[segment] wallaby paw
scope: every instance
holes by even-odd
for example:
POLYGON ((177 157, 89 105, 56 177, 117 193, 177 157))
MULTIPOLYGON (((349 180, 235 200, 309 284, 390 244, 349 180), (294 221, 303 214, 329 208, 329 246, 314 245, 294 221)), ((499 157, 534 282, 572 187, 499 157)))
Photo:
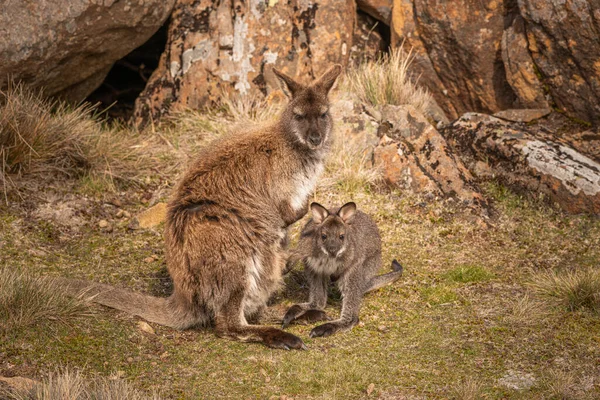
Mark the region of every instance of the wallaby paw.
POLYGON ((294 349, 299 350, 308 350, 307 346, 303 342, 300 338, 290 333, 278 330, 274 330, 263 336, 263 341, 265 345, 272 348, 288 350, 294 349))
POLYGON ((289 308, 284 317, 282 321, 282 328, 285 328, 300 315, 302 314, 304 310, 303 309, 300 305, 296 304, 289 308))
POLYGON ((325 311, 316 309, 309 309, 295 319, 295 321, 304 321, 307 323, 311 323, 330 320, 325 311))
POLYGON ((310 338, 321 337, 326 337, 331 335, 335 333, 339 330, 339 326, 337 324, 331 323, 326 323, 321 325, 320 325, 312 329, 310 333, 310 338))

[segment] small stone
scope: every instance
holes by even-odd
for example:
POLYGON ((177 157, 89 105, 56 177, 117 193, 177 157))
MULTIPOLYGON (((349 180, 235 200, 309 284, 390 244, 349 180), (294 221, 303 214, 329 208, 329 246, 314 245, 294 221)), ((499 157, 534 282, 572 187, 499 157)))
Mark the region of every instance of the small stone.
POLYGON ((118 218, 120 218, 124 217, 124 210, 120 209, 119 209, 116 214, 115 216, 118 218))
POLYGON ((155 333, 154 329, 146 322, 144 321, 139 321, 137 325, 140 330, 147 333, 152 334, 154 335, 155 333))
POLYGON ((156 260, 152 257, 146 257, 144 260, 144 262, 149 263, 151 263, 155 261, 156 260))
POLYGON ((369 395, 373 392, 375 385, 374 383, 370 383, 367 388, 366 391, 367 395, 369 395))
POLYGON ((139 214, 136 218, 138 228, 151 228, 157 226, 165 220, 166 216, 167 207, 166 203, 159 203, 154 206, 139 214))
POLYGON ((104 220, 100 220, 98 224, 99 227, 103 229, 108 227, 109 225, 108 221, 104 220))
POLYGON ((135 360, 131 357, 128 357, 127 360, 127 362, 131 363, 135 360))
POLYGON ((377 330, 383 333, 387 332, 390 329, 387 326, 383 325, 379 325, 377 329, 379 329, 377 330))

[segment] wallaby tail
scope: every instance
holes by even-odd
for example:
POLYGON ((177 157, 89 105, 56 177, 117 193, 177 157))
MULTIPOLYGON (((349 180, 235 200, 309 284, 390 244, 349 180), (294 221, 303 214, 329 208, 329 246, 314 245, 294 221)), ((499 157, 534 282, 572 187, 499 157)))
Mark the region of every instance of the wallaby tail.
POLYGON ((177 305, 174 296, 163 298, 138 293, 104 284, 75 279, 61 278, 55 278, 64 288, 67 294, 74 297, 78 297, 138 316, 150 322, 178 329, 184 329, 202 322, 199 318, 193 316, 191 311, 177 305))
POLYGON ((379 289, 396 281, 402 276, 403 271, 403 267, 398 261, 394 259, 391 264, 392 269, 393 271, 385 274, 373 277, 370 281, 365 293, 373 291, 379 289))

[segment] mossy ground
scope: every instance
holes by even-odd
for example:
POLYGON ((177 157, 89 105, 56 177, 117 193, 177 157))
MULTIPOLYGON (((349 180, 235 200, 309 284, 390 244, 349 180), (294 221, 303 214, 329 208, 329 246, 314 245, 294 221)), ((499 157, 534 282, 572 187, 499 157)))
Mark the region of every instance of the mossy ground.
MULTIPOLYGON (((444 200, 429 201, 358 180, 347 186, 344 182, 319 188, 314 199, 327 206, 353 200, 376 220, 383 236, 384 273, 394 257, 405 266, 402 280, 366 296, 361 313, 361 323, 349 332, 321 339, 308 339, 310 326, 292 326, 290 331, 302 337, 310 351, 275 351, 256 344, 245 344, 217 338, 210 329, 179 332, 154 325, 155 335, 139 330, 137 319, 100 306, 92 306, 93 315, 65 321, 51 321, 10 332, 0 340, 0 376, 22 375, 38 378, 60 366, 106 376, 116 373, 143 391, 159 390, 164 398, 220 398, 245 399, 284 396, 302 399, 518 398, 600 398, 600 315, 586 309, 571 311, 543 299, 528 285, 540 271, 600 268, 600 220, 584 216, 567 216, 549 206, 517 196, 500 185, 488 184, 486 190, 496 210, 489 223, 483 223, 444 200)), ((45 190, 43 194, 0 207, 0 265, 36 274, 81 277, 160 295, 168 293, 161 229, 131 230, 125 217, 117 218, 120 208, 134 215, 156 200, 164 200, 176 177, 163 179, 153 177, 144 185, 136 185, 107 196, 97 182, 82 180, 45 190), (38 204, 66 197, 84 201, 74 214, 84 222, 77 228, 35 215, 38 204), (106 219, 112 229, 99 228, 98 220, 106 219)), ((287 276, 288 287, 275 298, 266 323, 275 324, 287 307, 307 295, 299 272, 287 276)), ((185 145, 194 138, 172 137, 166 132, 162 138, 189 152, 185 145)), ((327 312, 332 316, 339 314, 340 302, 334 293, 327 312)), ((169 157, 166 162, 174 175, 180 171, 169 157)))

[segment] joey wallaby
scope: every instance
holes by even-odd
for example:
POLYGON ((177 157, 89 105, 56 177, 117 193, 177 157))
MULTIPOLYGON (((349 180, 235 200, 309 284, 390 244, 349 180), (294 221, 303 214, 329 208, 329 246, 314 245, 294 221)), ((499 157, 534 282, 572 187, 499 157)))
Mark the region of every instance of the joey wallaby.
POLYGON ((274 69, 284 91, 289 96, 289 102, 276 124, 226 137, 203 150, 178 184, 168 205, 165 233, 167 267, 173 282, 174 292, 169 298, 159 298, 81 281, 68 281, 69 291, 87 290, 96 302, 140 316, 148 321, 180 329, 212 323, 218 335, 244 341, 257 341, 274 348, 291 349, 307 348, 299 337, 275 328, 250 324, 246 321, 263 310, 270 295, 280 287, 287 254, 285 244, 286 228, 303 217, 308 210, 308 200, 324 167, 324 159, 331 146, 332 118, 329 111, 328 94, 342 69, 336 64, 310 85, 302 84, 274 69))
POLYGON ((325 337, 342 330, 349 330, 359 322, 359 312, 363 295, 398 280, 402 274, 402 267, 395 259, 392 263, 393 271, 379 276, 375 276, 381 265, 381 241, 379 231, 374 221, 366 214, 356 209, 356 203, 350 202, 337 209, 329 210, 317 203, 311 203, 312 218, 303 228, 298 246, 291 253, 288 265, 302 259, 305 266, 305 273, 309 283, 309 302, 293 305, 284 316, 282 324, 284 328, 294 321, 302 319, 312 322, 328 319, 324 310, 327 300, 327 288, 330 278, 335 281, 342 294, 342 309, 340 318, 315 327, 310 333, 310 337, 325 337))

